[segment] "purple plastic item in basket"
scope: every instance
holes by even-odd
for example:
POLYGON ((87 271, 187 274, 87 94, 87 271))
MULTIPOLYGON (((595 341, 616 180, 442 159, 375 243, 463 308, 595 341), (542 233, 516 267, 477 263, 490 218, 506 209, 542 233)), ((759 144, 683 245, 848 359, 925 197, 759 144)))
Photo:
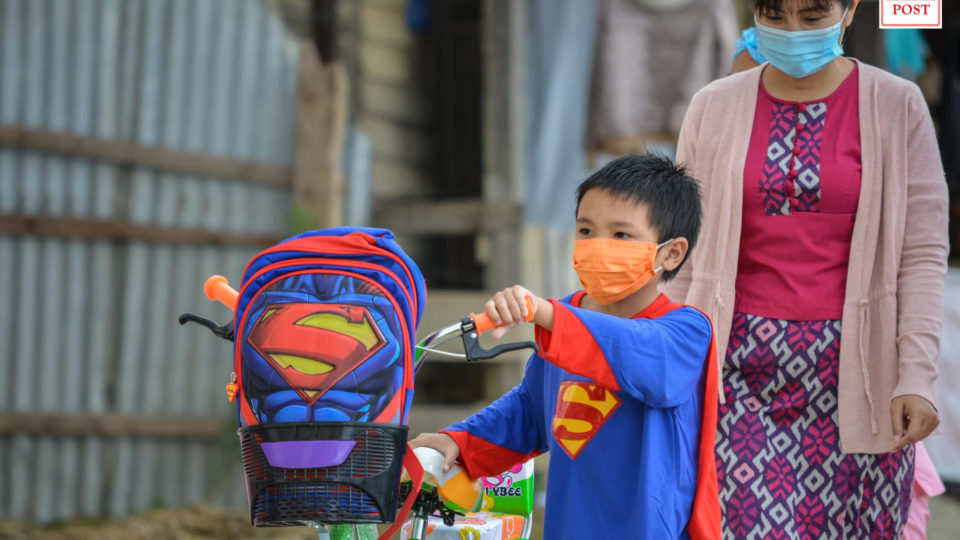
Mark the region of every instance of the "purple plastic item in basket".
POLYGON ((312 441, 295 441, 267 442, 260 444, 267 460, 271 466, 279 468, 320 468, 340 465, 346 460, 356 443, 355 441, 327 440, 316 440, 312 441))

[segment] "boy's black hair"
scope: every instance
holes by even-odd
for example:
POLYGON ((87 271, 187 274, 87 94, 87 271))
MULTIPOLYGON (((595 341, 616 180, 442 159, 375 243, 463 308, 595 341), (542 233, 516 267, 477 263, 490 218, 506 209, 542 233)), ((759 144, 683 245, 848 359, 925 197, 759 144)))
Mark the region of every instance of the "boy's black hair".
MULTIPOLYGON (((753 3, 755 12, 759 12, 775 14, 782 12, 784 5, 799 0, 754 0, 753 3)), ((806 0, 810 7, 814 7, 825 12, 829 12, 834 4, 839 3, 845 9, 850 7, 852 0, 806 0)))
POLYGON ((581 200, 588 191, 595 189, 605 189, 612 195, 646 205, 651 225, 656 229, 660 243, 672 238, 683 237, 687 239, 689 246, 686 257, 676 269, 663 273, 661 281, 666 282, 673 278, 688 258, 696 243, 702 220, 702 210, 699 183, 688 175, 684 166, 676 165, 670 158, 654 153, 645 153, 625 156, 611 161, 580 184, 576 191, 576 207, 578 212, 581 200))

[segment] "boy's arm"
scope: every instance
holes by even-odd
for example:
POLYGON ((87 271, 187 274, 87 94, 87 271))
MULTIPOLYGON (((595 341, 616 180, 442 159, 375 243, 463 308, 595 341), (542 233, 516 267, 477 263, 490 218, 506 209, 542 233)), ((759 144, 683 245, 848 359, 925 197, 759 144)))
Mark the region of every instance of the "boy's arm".
POLYGON ((453 438, 460 450, 460 458, 470 477, 495 476, 546 451, 544 428, 542 419, 542 361, 532 356, 523 379, 519 385, 493 403, 463 421, 450 426, 440 432, 453 438))
POLYGON ((569 372, 588 378, 601 385, 616 391, 622 391, 653 407, 672 407, 684 402, 696 393, 705 368, 705 361, 712 337, 711 324, 705 316, 693 308, 681 308, 655 319, 628 319, 577 308, 552 300, 553 310, 552 331, 538 325, 536 335, 541 357, 569 372))

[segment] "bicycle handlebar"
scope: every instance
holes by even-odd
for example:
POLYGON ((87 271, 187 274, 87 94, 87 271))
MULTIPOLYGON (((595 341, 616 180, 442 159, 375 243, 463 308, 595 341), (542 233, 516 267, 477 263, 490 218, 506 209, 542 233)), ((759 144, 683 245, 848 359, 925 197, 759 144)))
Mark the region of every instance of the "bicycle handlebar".
MULTIPOLYGON (((238 292, 230 286, 226 277, 219 275, 213 275, 208 278, 204 284, 203 288, 206 295, 210 300, 219 301, 235 312, 238 299, 238 292)), ((470 317, 474 324, 475 329, 479 335, 488 330, 502 326, 502 324, 495 324, 487 314, 483 312, 479 314, 470 313, 470 317)), ((533 298, 528 295, 525 299, 527 310, 527 314, 524 320, 528 322, 532 320, 534 315, 533 302, 533 298)))
POLYGON ((210 300, 219 301, 225 305, 233 311, 237 310, 236 309, 238 298, 238 292, 229 285, 226 277, 218 275, 213 275, 206 280, 203 288, 206 295, 210 300))
MULTIPOLYGON (((485 331, 502 326, 502 324, 495 324, 485 312, 478 314, 471 313, 470 317, 473 321, 476 330, 478 334, 481 334, 485 331)), ((524 298, 527 309, 527 316, 523 319, 527 322, 532 320, 534 316, 533 299, 530 295, 524 298)))

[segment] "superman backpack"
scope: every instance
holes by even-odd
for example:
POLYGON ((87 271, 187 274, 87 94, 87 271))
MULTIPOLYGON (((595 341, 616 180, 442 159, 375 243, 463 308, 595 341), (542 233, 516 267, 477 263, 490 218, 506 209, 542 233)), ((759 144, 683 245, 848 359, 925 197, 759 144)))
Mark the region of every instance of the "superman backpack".
POLYGON ((368 228, 334 228, 299 234, 261 252, 250 261, 243 275, 236 301, 232 333, 234 344, 234 369, 228 391, 238 410, 242 458, 253 526, 355 523, 389 523, 396 519, 399 480, 402 467, 419 468, 419 463, 407 447, 407 418, 413 395, 415 333, 427 298, 421 271, 394 240, 391 231, 368 228))

